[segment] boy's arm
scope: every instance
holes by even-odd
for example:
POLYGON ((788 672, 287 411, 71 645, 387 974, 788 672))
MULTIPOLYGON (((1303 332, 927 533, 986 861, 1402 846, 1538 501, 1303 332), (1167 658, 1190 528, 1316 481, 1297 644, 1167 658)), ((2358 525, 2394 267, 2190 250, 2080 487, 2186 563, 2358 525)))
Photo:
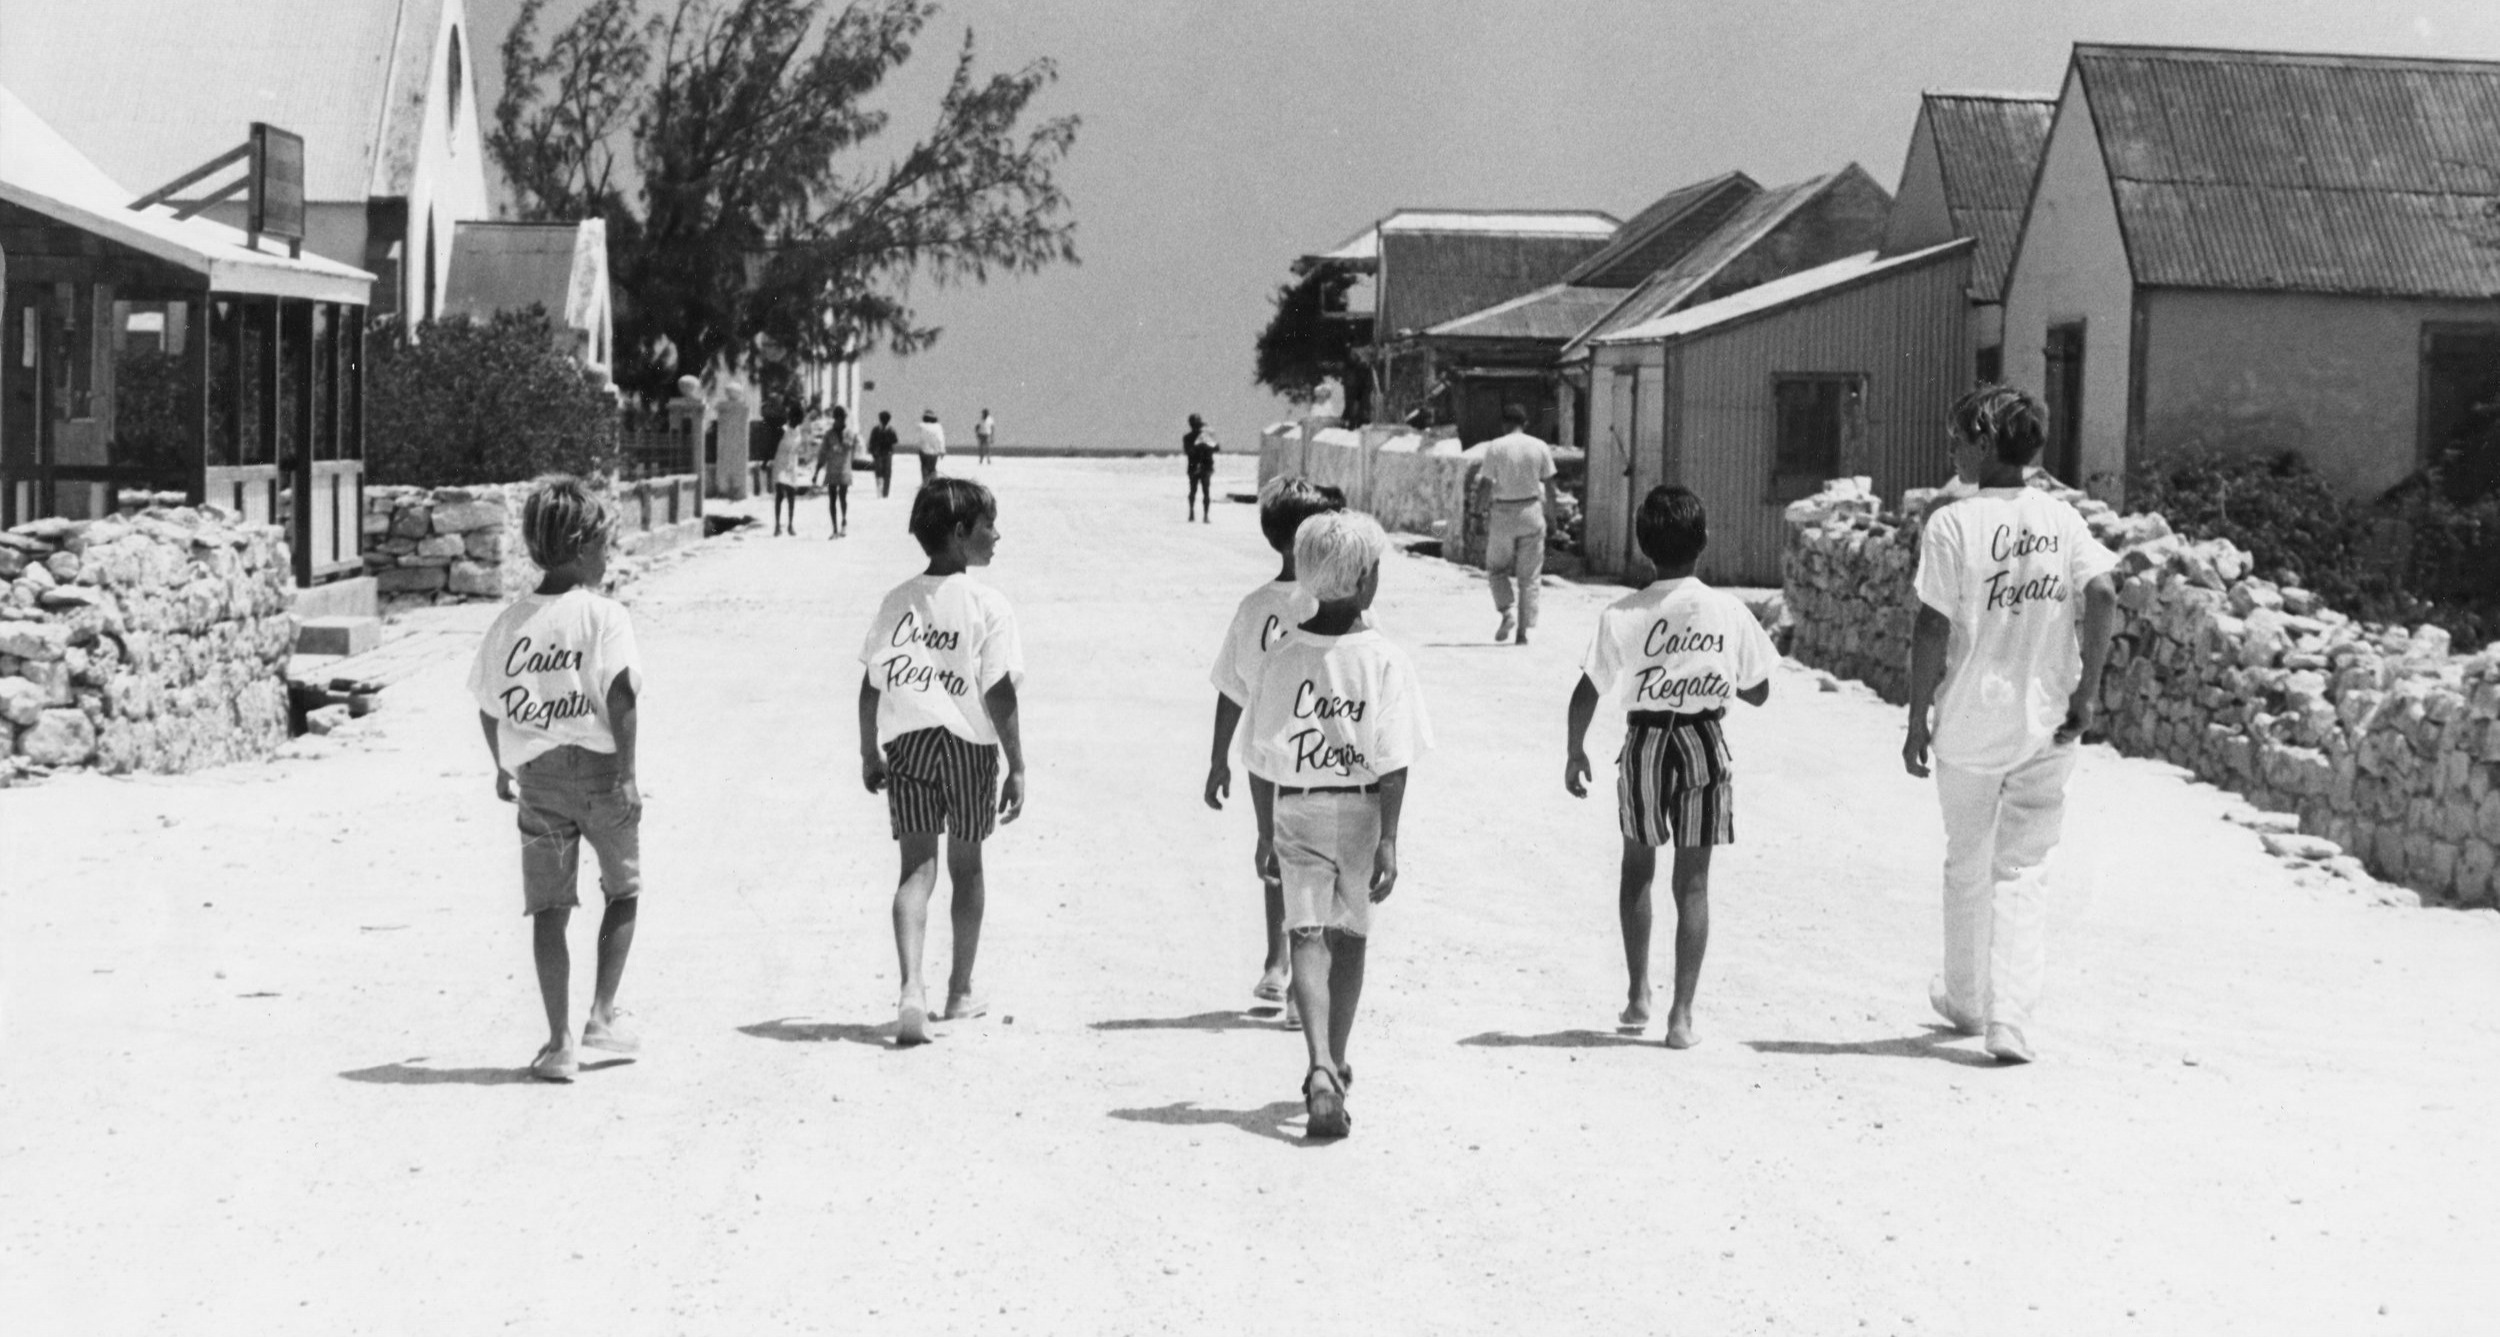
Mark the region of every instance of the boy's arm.
POLYGON ((1751 706, 1761 706, 1766 702, 1770 692, 1770 681, 1767 677, 1753 686, 1738 690, 1735 694, 1738 699, 1751 706))
POLYGON ((1012 677, 1003 676, 984 692, 984 703, 999 738, 1007 770, 1002 782, 999 803, 1000 820, 1002 824, 1014 821, 1020 815, 1025 799, 1025 766, 1021 748, 1017 693, 1012 677))
POLYGON ((1574 797, 1586 797, 1592 767, 1585 753, 1585 739, 1601 697, 1592 681, 1584 672, 1570 697, 1567 718, 1567 755, 1565 787, 1574 797))
POLYGON ((877 744, 877 718, 880 694, 864 670, 861 681, 857 707, 863 781, 867 791, 873 794, 882 791, 888 779, 887 764, 877 744))
POLYGON ((1933 605, 1921 604, 1914 627, 1910 669, 1908 734, 1903 747, 1904 767, 1910 775, 1923 778, 1930 774, 1928 760, 1931 738, 1930 713, 1933 697, 1940 683, 1951 627, 1950 619, 1933 605))
POLYGON ((512 778, 502 766, 500 759, 498 723, 491 714, 480 710, 478 717, 490 755, 496 766, 495 792, 498 798, 508 802, 515 801, 512 778))
POLYGON ((1399 874, 1396 849, 1397 834, 1408 772, 1405 767, 1380 776, 1380 838, 1377 848, 1369 898, 1374 904, 1384 900, 1393 892, 1399 874))
POLYGON ((1219 692, 1215 708, 1210 764, 1203 797, 1210 808, 1220 810, 1230 791, 1229 751, 1243 708, 1227 694, 1219 692))
POLYGON ((2082 675, 2070 700, 2068 718, 2054 736, 2059 743, 2076 740, 2096 726, 2097 706, 2116 619, 2116 593, 2114 579, 2106 573, 2094 577, 2084 588, 2085 606, 2081 629, 2082 675))
POLYGON ((639 821, 642 805, 637 783, 638 697, 628 672, 618 672, 611 680, 606 699, 609 726, 615 742, 620 776, 620 792, 631 820, 639 821))
POLYGON ((1254 847, 1254 870, 1261 879, 1267 877, 1273 861, 1273 812, 1275 797, 1273 783, 1254 773, 1249 774, 1249 785, 1254 812, 1257 837, 1254 847))

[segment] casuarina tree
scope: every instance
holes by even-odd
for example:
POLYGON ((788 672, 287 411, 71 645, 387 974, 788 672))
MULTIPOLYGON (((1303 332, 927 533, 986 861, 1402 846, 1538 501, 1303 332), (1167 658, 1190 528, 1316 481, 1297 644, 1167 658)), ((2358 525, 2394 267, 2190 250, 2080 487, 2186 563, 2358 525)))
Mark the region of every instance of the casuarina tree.
POLYGON ((861 0, 836 10, 823 0, 592 0, 569 24, 540 40, 541 0, 526 0, 502 47, 506 80, 487 145, 513 186, 522 216, 537 220, 606 219, 618 310, 621 381, 660 394, 677 374, 721 366, 755 370, 765 381, 791 358, 824 359, 880 347, 906 354, 927 347, 942 331, 920 319, 908 299, 913 281, 976 282, 1077 261, 1069 203, 1054 177, 1076 140, 1076 116, 1027 120, 1037 95, 1056 78, 1047 58, 1006 73, 979 74, 968 30, 929 130, 899 152, 877 152, 891 115, 868 102, 907 61, 938 8, 927 0, 861 0))

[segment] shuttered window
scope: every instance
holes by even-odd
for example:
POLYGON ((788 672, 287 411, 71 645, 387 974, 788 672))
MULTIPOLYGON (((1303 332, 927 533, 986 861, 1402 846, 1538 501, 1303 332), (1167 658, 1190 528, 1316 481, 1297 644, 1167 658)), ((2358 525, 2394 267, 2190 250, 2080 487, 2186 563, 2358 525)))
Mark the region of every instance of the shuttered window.
POLYGON ((1772 488, 1775 499, 1785 502, 1815 493, 1825 481, 1841 476, 1848 455, 1847 446, 1857 429, 1866 378, 1857 374, 1780 375, 1774 378, 1775 431, 1772 488))

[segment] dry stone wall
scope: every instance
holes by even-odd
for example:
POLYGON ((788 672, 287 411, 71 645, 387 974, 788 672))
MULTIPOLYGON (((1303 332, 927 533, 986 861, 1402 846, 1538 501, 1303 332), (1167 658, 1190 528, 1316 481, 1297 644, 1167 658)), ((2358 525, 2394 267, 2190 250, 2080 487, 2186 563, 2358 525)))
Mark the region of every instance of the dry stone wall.
MULTIPOLYGON (((533 484, 511 483, 455 487, 373 486, 366 488, 362 558, 382 597, 393 603, 499 601, 535 586, 542 573, 529 559, 520 531, 520 510, 533 484)), ((619 484, 609 491, 621 518, 617 551, 623 557, 645 556, 701 537, 696 479, 690 475, 619 484)))
POLYGON ((91 766, 112 772, 179 772, 267 755, 288 739, 288 715, 284 668, 294 637, 289 550, 279 529, 237 523, 216 508, 171 507, 93 521, 37 520, 0 535, 0 738, 8 744, 0 784, 58 768, 91 766))
MULTIPOLYGON (((2254 574, 2248 553, 2225 541, 2187 542, 2158 515, 2122 516, 2083 495, 2054 488, 2076 504, 2100 539, 2118 553, 2120 621, 2104 683, 2102 726, 2120 751, 2172 761, 2269 809, 2298 815, 2298 830, 2268 833, 2268 848, 2322 864, 2348 858, 2380 877, 2456 903, 2491 906, 2500 895, 2500 642, 2460 654, 2442 630, 2363 624, 2320 604, 2313 594, 2254 574)), ((1918 526, 1937 493, 1912 491, 1899 514, 1882 509, 1865 480, 1854 478, 1789 507, 1784 596, 1795 625, 1789 652, 1806 664, 1865 681, 1889 701, 1905 701, 1918 526)))

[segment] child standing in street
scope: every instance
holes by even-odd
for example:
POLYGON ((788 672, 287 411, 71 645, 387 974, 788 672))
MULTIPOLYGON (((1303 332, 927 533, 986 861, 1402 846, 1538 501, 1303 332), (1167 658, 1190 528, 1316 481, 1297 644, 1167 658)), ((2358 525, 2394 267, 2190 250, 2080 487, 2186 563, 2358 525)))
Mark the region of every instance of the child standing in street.
MULTIPOLYGON (((1231 790, 1230 751, 1243 707, 1268 652, 1292 630, 1316 612, 1317 604, 1297 583, 1294 545, 1301 524, 1312 516, 1344 509, 1342 498, 1333 499, 1302 478, 1279 477, 1262 489, 1259 518, 1263 535, 1283 561, 1276 578, 1245 595, 1231 621, 1210 676, 1217 691, 1210 764, 1203 795, 1208 806, 1220 811, 1231 790)), ((1280 1005, 1286 1001, 1291 965, 1283 924, 1282 890, 1273 856, 1272 832, 1266 809, 1254 804, 1257 819, 1256 870, 1263 886, 1267 933, 1265 964, 1252 996, 1263 1004, 1280 1005)))
POLYGON ((1682 487, 1660 486, 1648 493, 1636 518, 1636 539, 1658 574, 1654 582, 1603 611, 1568 708, 1566 789, 1585 798, 1592 770, 1583 745, 1601 699, 1626 710, 1626 733, 1618 761, 1618 812, 1622 841, 1619 912, 1628 977, 1628 1002, 1619 1020, 1627 1027, 1645 1028, 1651 1017, 1651 893, 1658 847, 1673 846, 1672 886, 1677 914, 1674 990, 1664 1039, 1667 1048, 1684 1049, 1694 1044, 1693 1001, 1708 938, 1708 881, 1713 847, 1733 842, 1733 769, 1721 726, 1730 698, 1757 706, 1765 702, 1778 653, 1752 613, 1735 597, 1704 585, 1692 572, 1707 543, 1706 513, 1699 496, 1682 487))
POLYGON ((1182 439, 1188 488, 1187 519, 1211 523, 1212 494, 1211 490, 1216 458, 1221 448, 1214 434, 1208 430, 1201 415, 1192 412, 1187 418, 1188 429, 1182 439))
POLYGON ((799 497, 802 489, 811 482, 819 467, 814 455, 818 440, 794 408, 789 410, 779 434, 772 466, 775 537, 785 532, 784 517, 787 513, 786 533, 795 536, 799 497))
POLYGON ((1408 769, 1433 743, 1414 668, 1405 651, 1373 628, 1364 615, 1376 595, 1388 539, 1376 521, 1358 512, 1316 514, 1301 525, 1294 543, 1299 582, 1318 606, 1312 616, 1268 652, 1244 705, 1245 757, 1253 791, 1281 878, 1285 925, 1292 936, 1292 988, 1302 1016, 1309 1067, 1303 1085, 1310 1139, 1341 1138, 1351 1130, 1344 1095, 1352 1076, 1345 1057, 1362 990, 1373 905, 1391 896, 1398 879, 1397 841, 1408 769))
POLYGON ((533 918, 534 958, 549 1034, 529 1068, 540 1080, 570 1081, 579 1069, 569 1024, 569 914, 576 907, 580 846, 587 841, 597 859, 606 907, 599 931, 594 995, 580 1041, 588 1047, 629 1054, 639 1051, 639 1039, 621 1025, 614 1001, 634 935, 639 895, 639 823, 642 806, 636 779, 639 661, 630 620, 622 606, 597 592, 605 574, 615 518, 604 501, 578 479, 557 476, 538 485, 524 504, 522 528, 529 556, 546 573, 535 591, 514 601, 492 624, 481 644, 468 681, 496 774, 496 796, 518 805, 525 912, 533 918))
POLYGON ((995 499, 987 488, 968 479, 933 477, 914 498, 909 528, 929 558, 927 570, 896 587, 883 600, 860 654, 865 670, 857 703, 864 783, 870 793, 885 792, 902 863, 892 920, 901 972, 897 1043, 916 1046, 930 1038, 922 956, 942 837, 952 886, 953 956, 944 1019, 973 1019, 986 1014, 988 1004, 974 992, 974 970, 985 906, 982 844, 998 822, 1015 820, 1024 804, 1025 772, 1018 720, 1017 685, 1024 669, 1016 621, 1004 597, 967 573, 991 562, 998 539, 995 499))
POLYGON ((858 446, 856 433, 849 427, 846 411, 838 404, 822 434, 818 450, 818 474, 826 487, 833 538, 837 539, 847 534, 848 497, 855 465, 854 458, 858 446))

